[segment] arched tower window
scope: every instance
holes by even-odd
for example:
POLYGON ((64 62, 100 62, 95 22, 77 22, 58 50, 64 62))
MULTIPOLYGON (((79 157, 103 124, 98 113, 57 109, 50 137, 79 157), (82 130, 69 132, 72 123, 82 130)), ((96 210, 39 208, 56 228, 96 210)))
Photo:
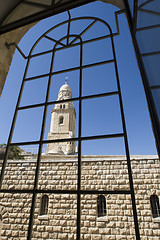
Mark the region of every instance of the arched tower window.
POLYGON ((97 199, 97 203, 98 217, 105 216, 106 214, 106 200, 104 195, 99 195, 97 199))
POLYGON ((152 214, 153 218, 160 217, 160 208, 159 199, 157 195, 151 195, 150 199, 152 214))
POLYGON ((62 109, 62 103, 60 106, 60 109, 62 109))
POLYGON ((49 199, 47 195, 43 195, 41 201, 40 215, 46 215, 48 212, 48 205, 49 199))
POLYGON ((65 109, 65 103, 63 106, 63 109, 65 109))
POLYGON ((64 119, 62 115, 59 119, 59 124, 63 124, 63 121, 64 119))

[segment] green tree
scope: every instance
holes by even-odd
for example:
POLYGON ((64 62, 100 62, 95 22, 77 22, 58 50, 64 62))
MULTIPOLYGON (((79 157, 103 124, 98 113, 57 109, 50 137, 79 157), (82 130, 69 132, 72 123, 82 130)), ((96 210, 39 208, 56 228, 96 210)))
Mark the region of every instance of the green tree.
MULTIPOLYGON (((17 160, 18 159, 24 159, 23 155, 22 157, 21 154, 23 151, 22 149, 17 146, 11 146, 9 149, 8 158, 11 159, 17 160)), ((5 154, 6 148, 6 144, 0 144, 0 159, 3 159, 5 154)))

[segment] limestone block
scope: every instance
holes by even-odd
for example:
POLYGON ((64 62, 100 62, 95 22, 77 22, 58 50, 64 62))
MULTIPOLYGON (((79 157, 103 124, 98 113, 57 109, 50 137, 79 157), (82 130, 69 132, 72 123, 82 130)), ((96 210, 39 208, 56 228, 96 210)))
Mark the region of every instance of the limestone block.
POLYGON ((37 226, 37 231, 42 232, 46 229, 45 228, 44 226, 37 226))
POLYGON ((53 227, 51 226, 46 226, 46 231, 49 232, 53 232, 53 227))
POLYGON ((42 238, 44 239, 48 239, 49 235, 50 234, 46 231, 47 232, 42 232, 42 238))
POLYGON ((60 226, 54 226, 53 230, 55 231, 53 232, 61 232, 62 231, 62 227, 60 226))
POLYGON ((59 239, 65 239, 66 240, 67 238, 67 233, 59 233, 58 236, 59 239))
POLYGON ((102 235, 92 235, 92 239, 95 240, 101 240, 102 239, 102 235))
POLYGON ((72 240, 76 239, 74 236, 74 234, 68 234, 68 240, 72 240))
POLYGON ((41 232, 34 232, 34 236, 37 240, 38 239, 41 237, 41 232))

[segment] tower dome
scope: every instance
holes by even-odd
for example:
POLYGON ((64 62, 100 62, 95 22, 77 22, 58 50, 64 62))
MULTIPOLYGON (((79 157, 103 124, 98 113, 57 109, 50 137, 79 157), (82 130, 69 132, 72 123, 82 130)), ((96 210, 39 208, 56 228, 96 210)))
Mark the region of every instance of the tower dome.
POLYGON ((61 86, 58 94, 58 100, 63 100, 72 98, 72 92, 70 87, 67 83, 67 80, 64 85, 61 86))
POLYGON ((61 86, 60 90, 59 91, 59 92, 63 91, 67 91, 71 92, 71 88, 70 87, 67 83, 66 81, 65 84, 61 86))

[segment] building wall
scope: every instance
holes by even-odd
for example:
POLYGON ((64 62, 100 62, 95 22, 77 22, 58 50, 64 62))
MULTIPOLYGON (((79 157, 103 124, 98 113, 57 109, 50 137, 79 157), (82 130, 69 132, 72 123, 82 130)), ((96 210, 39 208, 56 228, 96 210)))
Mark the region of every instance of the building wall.
MULTIPOLYGON (((97 195, 91 195, 87 194, 81 196, 81 239, 90 240, 129 239, 135 239, 131 199, 130 195, 115 195, 111 194, 105 195, 106 199, 107 213, 105 217, 97 217, 97 195)), ((141 237, 142 240, 158 240, 160 237, 160 224, 153 221, 150 203, 150 196, 153 194, 160 196, 160 191, 159 187, 160 179, 160 172, 159 161, 156 156, 133 156, 131 161, 132 166, 137 208, 141 237)), ((61 240, 76 239, 76 226, 77 198, 75 194, 47 194, 49 198, 49 206, 47 215, 40 215, 40 209, 42 194, 38 194, 36 204, 33 231, 33 240, 50 239, 61 240)), ((82 159, 82 173, 81 182, 83 190, 129 190, 129 182, 126 161, 123 156, 84 156, 82 159)), ((32 195, 24 193, 22 194, 17 194, 0 193, 0 206, 3 224, 1 235, 2 240, 26 239, 32 199, 32 195)), ((59 156, 43 156, 40 169, 39 182, 39 189, 74 190, 77 188, 77 156, 59 156)), ((8 159, 8 163, 3 184, 3 188, 12 189, 33 189, 34 176, 36 165, 36 160, 22 160, 16 161, 8 159)))

